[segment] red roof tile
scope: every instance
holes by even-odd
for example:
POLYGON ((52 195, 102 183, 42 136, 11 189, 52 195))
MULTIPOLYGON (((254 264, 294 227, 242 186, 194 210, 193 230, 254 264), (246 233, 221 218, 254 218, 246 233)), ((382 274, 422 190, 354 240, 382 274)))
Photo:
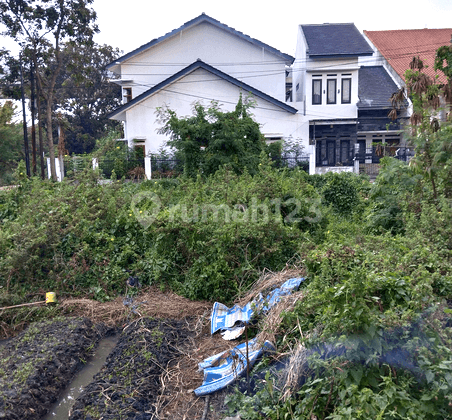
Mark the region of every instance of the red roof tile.
POLYGON ((443 73, 434 71, 434 60, 437 49, 442 46, 450 44, 452 35, 452 28, 447 28, 443 29, 425 29, 403 30, 371 31, 362 31, 380 52, 401 78, 404 80, 404 74, 414 56, 418 56, 424 61, 424 72, 433 78, 438 73, 440 82, 445 82, 446 79, 443 73))

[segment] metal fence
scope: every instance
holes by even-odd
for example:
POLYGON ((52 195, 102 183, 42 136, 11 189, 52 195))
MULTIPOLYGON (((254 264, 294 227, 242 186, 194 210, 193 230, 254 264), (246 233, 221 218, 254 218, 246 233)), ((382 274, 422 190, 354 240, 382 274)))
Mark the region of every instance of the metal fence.
POLYGON ((183 173, 184 163, 182 160, 173 158, 168 158, 153 156, 151 156, 151 166, 152 178, 167 178, 176 177, 183 173))
POLYGON ((309 173, 309 156, 302 156, 281 156, 273 157, 272 160, 275 168, 280 168, 278 169, 287 168, 300 168, 309 173))
POLYGON ((380 167, 380 159, 384 157, 392 157, 408 163, 414 154, 413 149, 406 147, 384 146, 376 146, 363 150, 357 151, 355 155, 355 160, 358 160, 359 164, 359 172, 364 173, 372 177, 376 177, 378 175, 380 167))

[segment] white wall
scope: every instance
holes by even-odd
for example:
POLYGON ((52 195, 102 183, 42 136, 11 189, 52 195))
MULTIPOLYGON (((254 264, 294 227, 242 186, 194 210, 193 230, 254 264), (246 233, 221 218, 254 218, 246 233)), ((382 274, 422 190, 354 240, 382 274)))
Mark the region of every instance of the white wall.
POLYGON ((260 90, 281 101, 285 100, 285 63, 283 58, 274 54, 269 51, 252 44, 207 22, 206 21, 182 31, 150 48, 142 53, 132 57, 121 64, 121 79, 133 79, 133 97, 135 97, 199 59, 228 74, 260 90))
MULTIPOLYGON (((155 108, 167 106, 176 112, 179 117, 191 115, 193 104, 198 98, 202 98, 201 102, 205 105, 209 105, 211 100, 217 100, 224 111, 234 110, 241 92, 239 88, 203 69, 198 69, 159 92, 127 110, 127 137, 130 141, 135 138, 145 139, 146 154, 157 152, 160 146, 165 143, 166 137, 156 132, 162 126, 156 121, 155 108), (208 82, 198 83, 202 80, 208 80, 208 82)), ((259 98, 253 98, 256 102, 256 107, 251 111, 256 121, 262 124, 261 129, 262 133, 270 135, 280 134, 284 137, 292 136, 293 139, 301 139, 307 147, 308 143, 309 129, 309 122, 302 114, 292 114, 271 103, 259 98)), ((242 92, 242 97, 246 98, 247 92, 242 92)))
POLYGON ((357 107, 356 105, 359 100, 358 95, 358 69, 343 68, 342 66, 329 67, 325 61, 323 67, 319 67, 319 70, 306 72, 306 84, 307 88, 306 97, 306 115, 312 119, 330 119, 353 118, 357 118, 357 107), (322 103, 318 105, 312 105, 312 79, 322 80, 322 103), (351 79, 351 104, 341 104, 341 93, 342 79, 351 79), (327 104, 327 79, 336 79, 336 104, 327 104), (321 75, 321 77, 312 77, 315 75, 321 75), (337 75, 335 76, 327 76, 329 75, 337 75))

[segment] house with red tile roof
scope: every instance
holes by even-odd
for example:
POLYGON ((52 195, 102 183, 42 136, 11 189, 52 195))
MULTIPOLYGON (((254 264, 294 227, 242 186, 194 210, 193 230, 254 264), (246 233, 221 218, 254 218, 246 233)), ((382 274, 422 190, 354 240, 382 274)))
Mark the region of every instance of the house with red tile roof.
POLYGON ((418 56, 423 60, 425 73, 432 77, 438 76, 438 80, 443 84, 446 80, 444 74, 440 71, 436 72, 434 69, 434 62, 436 51, 439 47, 450 44, 452 39, 452 28, 436 29, 429 29, 398 30, 372 31, 363 31, 364 36, 369 42, 375 52, 374 56, 391 74, 399 85, 403 86, 405 82, 404 74, 413 58, 418 56))

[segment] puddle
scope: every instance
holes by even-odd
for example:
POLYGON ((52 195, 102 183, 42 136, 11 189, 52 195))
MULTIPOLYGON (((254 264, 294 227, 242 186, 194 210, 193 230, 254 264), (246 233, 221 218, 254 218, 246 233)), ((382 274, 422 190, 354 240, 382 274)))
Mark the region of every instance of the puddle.
POLYGON ((95 374, 98 373, 104 364, 108 356, 114 348, 119 340, 119 335, 102 339, 97 347, 93 356, 88 361, 84 367, 77 373, 68 387, 64 391, 57 402, 52 406, 48 414, 40 420, 67 420, 69 417, 69 413, 75 401, 83 391, 84 387, 91 383, 95 374))

